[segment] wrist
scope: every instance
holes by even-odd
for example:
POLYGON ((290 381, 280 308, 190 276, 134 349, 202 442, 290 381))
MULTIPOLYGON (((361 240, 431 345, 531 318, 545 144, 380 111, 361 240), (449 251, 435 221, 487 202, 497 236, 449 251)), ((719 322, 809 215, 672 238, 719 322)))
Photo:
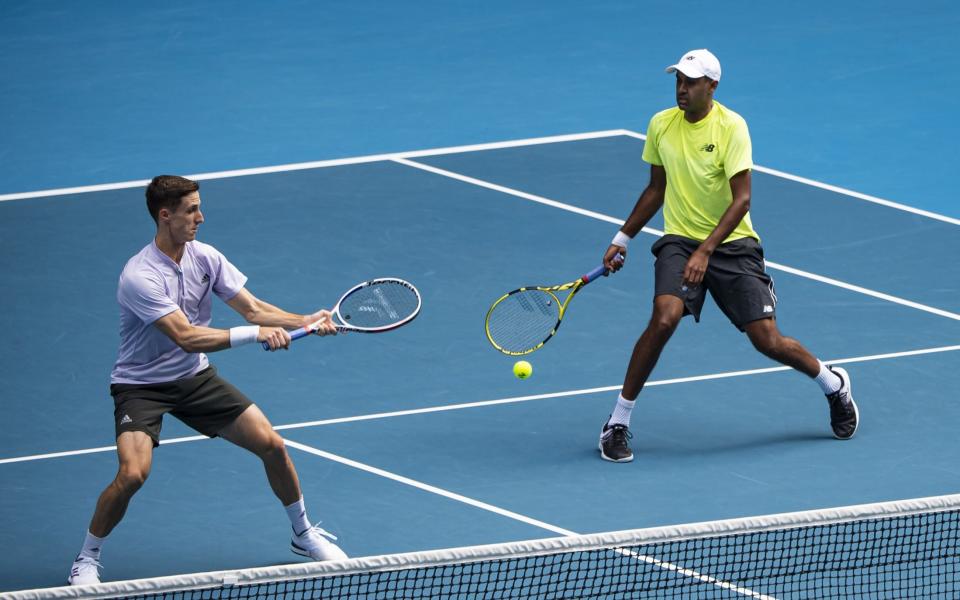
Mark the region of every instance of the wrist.
POLYGON ((615 245, 626 249, 628 245, 632 238, 626 234, 622 231, 618 231, 611 242, 611 245, 615 245))
POLYGON ((260 331, 260 327, 256 325, 251 326, 242 326, 234 327, 229 329, 231 347, 236 347, 257 342, 260 331))

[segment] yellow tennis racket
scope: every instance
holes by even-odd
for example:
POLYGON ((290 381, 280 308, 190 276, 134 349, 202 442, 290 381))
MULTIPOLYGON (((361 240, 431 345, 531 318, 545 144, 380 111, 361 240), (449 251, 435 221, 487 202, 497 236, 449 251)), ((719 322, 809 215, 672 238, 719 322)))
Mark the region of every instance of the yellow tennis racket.
POLYGON ((494 302, 487 313, 485 321, 486 336, 495 349, 507 355, 516 356, 532 353, 540 348, 555 335, 573 297, 585 286, 597 278, 608 274, 608 270, 603 264, 592 271, 569 283, 547 287, 540 286, 522 287, 505 294, 494 302), (561 304, 556 292, 571 291, 561 304))

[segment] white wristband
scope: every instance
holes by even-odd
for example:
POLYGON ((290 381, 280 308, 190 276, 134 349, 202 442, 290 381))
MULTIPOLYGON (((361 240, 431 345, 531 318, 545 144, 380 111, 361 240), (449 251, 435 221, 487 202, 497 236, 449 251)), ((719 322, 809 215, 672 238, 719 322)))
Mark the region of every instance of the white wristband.
POLYGON ((626 249, 628 245, 632 238, 628 236, 622 231, 618 231, 614 237, 611 243, 613 245, 619 246, 626 249))
POLYGON ((229 329, 230 337, 230 347, 236 347, 256 342, 259 334, 260 328, 259 326, 240 326, 229 329))

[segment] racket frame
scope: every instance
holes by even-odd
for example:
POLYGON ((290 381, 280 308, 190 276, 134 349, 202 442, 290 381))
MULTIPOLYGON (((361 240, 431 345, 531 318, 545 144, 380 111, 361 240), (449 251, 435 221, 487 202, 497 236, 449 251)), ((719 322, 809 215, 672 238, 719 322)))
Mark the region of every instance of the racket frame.
POLYGON ((573 297, 585 286, 599 277, 608 274, 608 270, 603 264, 588 273, 573 281, 563 284, 552 286, 530 286, 518 288, 501 296, 492 304, 485 317, 485 331, 487 339, 493 347, 502 353, 511 356, 520 356, 529 354, 541 348, 555 335, 561 324, 562 320, 573 297), (547 336, 533 347, 520 351, 509 350, 502 347, 494 340, 490 331, 490 317, 498 305, 509 297, 515 294, 533 290, 546 293, 553 297, 559 308, 557 321, 547 336), (561 304, 555 292, 560 292, 570 290, 570 292, 561 304))
MULTIPOLYGON (((419 290, 412 284, 402 279, 396 278, 377 278, 357 284, 342 295, 332 310, 331 318, 335 318, 340 322, 334 324, 339 332, 353 331, 363 333, 379 333, 393 330, 407 324, 418 316, 422 305, 422 300, 419 290), (377 327, 359 327, 348 324, 340 312, 341 304, 351 295, 364 288, 389 283, 402 286, 413 292, 417 300, 417 304, 414 310, 404 318, 388 325, 377 327)), ((307 326, 308 333, 315 333, 319 327, 322 320, 307 326)))
MULTIPOLYGON (((352 287, 343 294, 331 311, 331 317, 338 332, 378 333, 387 332, 407 324, 413 320, 419 315, 422 305, 422 298, 420 292, 414 285, 407 281, 399 278, 388 277, 374 279, 362 282, 352 287), (382 285, 386 283, 401 285, 415 294, 417 302, 415 309, 403 319, 380 327, 358 327, 346 323, 339 311, 341 305, 345 299, 361 289, 375 285, 382 285)), ((289 332, 292 340, 296 340, 315 333, 319 330, 325 320, 320 319, 304 327, 289 332)), ((265 350, 269 350, 269 345, 265 341, 261 344, 265 350)))

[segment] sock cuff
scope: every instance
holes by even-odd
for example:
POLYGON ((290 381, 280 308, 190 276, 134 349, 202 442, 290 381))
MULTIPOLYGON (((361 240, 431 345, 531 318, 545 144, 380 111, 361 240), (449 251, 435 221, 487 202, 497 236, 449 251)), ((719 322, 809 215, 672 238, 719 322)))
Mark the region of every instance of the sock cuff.
POLYGON ((299 499, 293 503, 289 505, 285 505, 284 508, 288 510, 291 510, 295 508, 303 508, 304 503, 304 499, 302 495, 299 499))

